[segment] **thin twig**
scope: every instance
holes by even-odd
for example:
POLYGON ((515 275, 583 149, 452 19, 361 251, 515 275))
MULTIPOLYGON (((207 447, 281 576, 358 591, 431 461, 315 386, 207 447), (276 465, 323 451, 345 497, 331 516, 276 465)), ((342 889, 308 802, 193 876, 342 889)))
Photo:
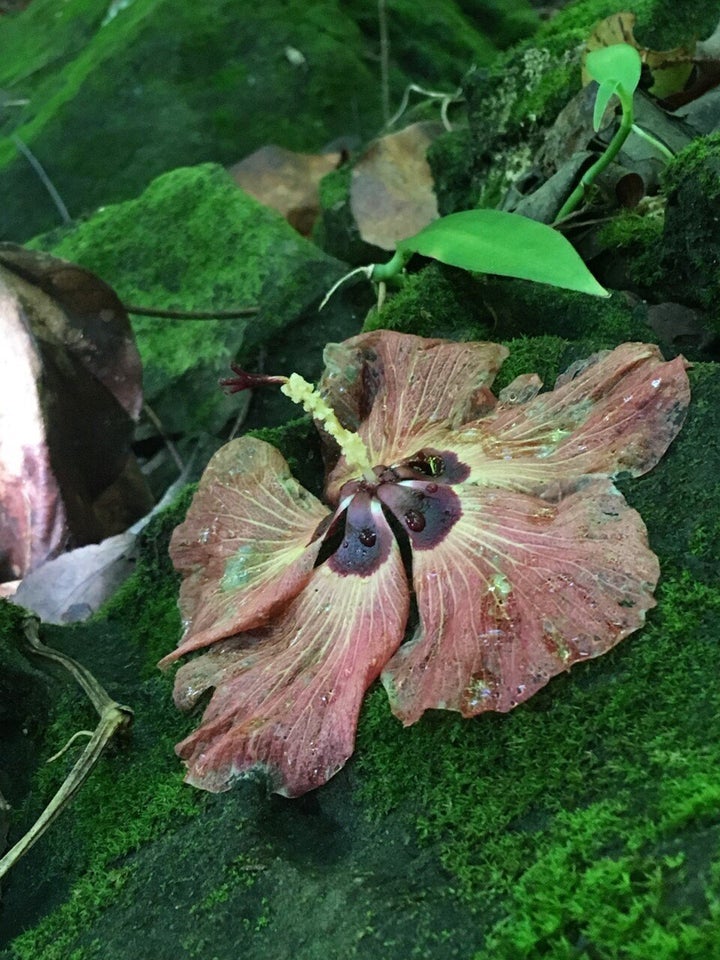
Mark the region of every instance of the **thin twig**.
POLYGON ((240 408, 227 441, 234 439, 247 417, 249 411, 252 395, 252 391, 248 391, 240 397, 240 408))
POLYGON ((16 134, 12 134, 10 138, 17 148, 25 157, 45 187, 52 199, 64 223, 69 224, 72 220, 65 204, 59 194, 40 162, 30 150, 27 146, 16 134))
POLYGON ((45 645, 39 640, 37 619, 29 617, 25 622, 25 636, 30 647, 34 653, 61 665, 70 672, 89 698, 99 715, 100 720, 88 744, 59 789, 33 826, 10 850, 0 861, 0 879, 4 876, 46 831, 72 799, 88 777, 105 747, 117 732, 129 729, 134 714, 131 709, 112 700, 94 676, 81 664, 70 657, 45 645))
POLYGON ((160 419, 147 402, 143 402, 143 411, 158 432, 181 473, 185 470, 185 465, 177 449, 172 441, 167 434, 160 419))
POLYGON ((237 319, 256 315, 259 311, 259 306, 253 306, 241 307, 230 310, 200 311, 188 311, 165 309, 123 304, 123 307, 127 313, 156 318, 173 319, 204 320, 227 319, 237 319))
POLYGON ((390 109, 389 102, 389 43, 386 7, 385 0, 378 0, 378 12, 380 47, 381 96, 382 114, 385 127, 389 124, 390 109))
POLYGON ((458 88, 454 93, 428 90, 412 82, 405 89, 399 108, 385 125, 386 129, 392 128, 400 119, 408 107, 410 94, 414 92, 423 96, 428 100, 439 100, 441 104, 441 120, 446 130, 450 131, 452 127, 448 117, 448 109, 451 104, 463 102, 462 88, 458 88))

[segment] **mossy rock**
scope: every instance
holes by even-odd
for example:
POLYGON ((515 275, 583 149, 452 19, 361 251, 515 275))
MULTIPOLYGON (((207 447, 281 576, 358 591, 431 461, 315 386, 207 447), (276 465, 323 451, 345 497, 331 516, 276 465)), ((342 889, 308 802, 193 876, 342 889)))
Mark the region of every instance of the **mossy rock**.
POLYGON ((717 207, 720 196, 720 132, 694 141, 669 164, 665 179, 667 198, 664 227, 659 252, 659 258, 662 270, 660 281, 678 299, 710 309, 715 323, 715 329, 720 333, 720 312, 717 306, 720 294, 720 225, 717 215, 717 207))
POLYGON ((138 0, 109 6, 107 0, 70 0, 58 14, 54 0, 37 0, 0 28, 0 86, 11 88, 16 99, 28 98, 27 107, 8 108, 0 149, 0 167, 6 200, 0 213, 0 235, 21 241, 53 225, 59 218, 47 192, 9 136, 17 135, 43 164, 72 215, 78 216, 102 204, 133 197, 152 179, 170 168, 212 160, 229 165, 269 141, 298 150, 316 150, 329 140, 347 133, 348 103, 358 103, 357 119, 362 135, 369 135, 380 123, 377 72, 364 60, 364 38, 335 0, 315 3, 310 11, 302 2, 255 5, 217 0, 201 5, 183 0, 138 0), (290 47, 306 58, 298 63, 284 53, 290 47))
POLYGON ((657 338, 647 323, 647 310, 644 304, 619 292, 606 299, 559 289, 547 285, 500 277, 478 276, 437 263, 431 263, 409 276, 400 290, 388 298, 380 310, 373 309, 366 318, 365 329, 387 329, 455 340, 494 340, 504 342, 515 349, 501 371, 497 384, 500 388, 515 376, 529 370, 519 368, 515 358, 518 348, 525 361, 527 351, 520 345, 528 343, 530 357, 553 357, 552 365, 543 360, 543 379, 547 383, 572 362, 599 349, 610 349, 625 341, 657 342, 657 338), (540 343, 546 343, 545 351, 537 349, 540 343))
MULTIPOLYGON (((377 9, 356 3, 354 11, 338 0, 321 0, 309 6, 299 0, 252 5, 240 0, 211 0, 200 5, 189 0, 68 0, 58 10, 56 0, 34 0, 25 10, 0 23, 0 87, 13 92, 0 126, 0 167, 4 199, 0 213, 0 238, 22 241, 57 224, 59 213, 44 186, 12 138, 17 136, 41 163, 73 217, 136 195, 155 177, 171 168, 209 161, 230 165, 268 142, 311 153, 340 137, 368 141, 382 125, 377 9)), ((479 29, 475 24, 475 4, 467 16, 452 0, 440 0, 426 9, 407 2, 388 8, 392 46, 392 68, 388 94, 396 104, 410 82, 457 86, 459 74, 473 62, 488 63, 498 51, 495 40, 509 42, 530 31, 535 21, 528 0, 516 0, 509 5, 488 4, 479 29)))
POLYGON ((293 324, 308 325, 314 363, 319 364, 319 353, 337 316, 331 310, 318 317, 317 306, 324 293, 344 271, 344 266, 301 237, 280 216, 244 193, 220 167, 208 164, 173 171, 156 179, 138 199, 103 208, 86 221, 39 238, 33 244, 94 271, 114 287, 125 304, 205 312, 257 305, 258 315, 230 320, 166 320, 133 316, 133 325, 143 363, 145 398, 169 434, 215 432, 238 410, 237 398, 226 397, 218 387, 218 379, 229 374, 229 363, 237 357, 254 363, 258 349, 285 332, 293 324))
MULTIPOLYGON (((559 112, 580 89, 580 60, 582 48, 596 22, 619 11, 618 5, 610 0, 580 0, 565 7, 532 37, 498 58, 489 69, 469 72, 463 84, 467 100, 471 147, 467 160, 470 173, 464 205, 495 206, 501 202, 511 184, 530 170, 534 156, 559 112)), ((694 0, 681 6, 671 0, 642 0, 633 5, 638 41, 656 50, 669 49, 711 34, 716 24, 717 10, 706 0, 694 0)))

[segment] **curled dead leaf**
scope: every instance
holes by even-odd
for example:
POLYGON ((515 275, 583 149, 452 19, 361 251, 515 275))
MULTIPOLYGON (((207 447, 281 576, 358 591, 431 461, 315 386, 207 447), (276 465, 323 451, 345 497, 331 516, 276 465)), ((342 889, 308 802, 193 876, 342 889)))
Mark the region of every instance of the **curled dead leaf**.
POLYGON ((130 448, 134 421, 141 407, 141 366, 128 318, 115 292, 92 273, 66 261, 9 244, 0 244, 0 324, 4 345, 0 357, 0 573, 3 579, 16 579, 69 546, 90 543, 119 532, 150 508, 152 500, 130 448))

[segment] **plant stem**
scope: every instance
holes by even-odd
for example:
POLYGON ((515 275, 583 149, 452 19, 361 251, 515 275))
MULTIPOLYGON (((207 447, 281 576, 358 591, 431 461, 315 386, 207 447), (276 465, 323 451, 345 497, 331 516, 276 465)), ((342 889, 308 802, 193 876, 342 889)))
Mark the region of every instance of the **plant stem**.
POLYGON ((25 623, 25 636, 33 652, 62 665, 68 670, 83 689, 100 716, 100 720, 85 749, 59 789, 33 826, 0 860, 0 878, 4 876, 9 870, 45 832, 71 800, 86 780, 106 746, 115 734, 128 729, 132 721, 133 714, 131 709, 112 700, 92 674, 81 664, 64 654, 45 645, 39 640, 37 621, 30 616, 25 623))
POLYGON ((259 311, 259 307, 255 306, 238 307, 230 310, 190 311, 148 307, 130 304, 122 304, 127 313, 155 318, 199 320, 236 319, 256 315, 259 311))
POLYGON ((583 199, 587 188, 594 182, 597 177, 612 161, 618 153, 633 127, 634 117, 632 94, 628 95, 621 89, 616 92, 622 106, 622 116, 620 125, 605 151, 591 167, 586 170, 578 184, 560 210, 553 223, 557 223, 573 212, 583 199))
POLYGON ((675 154, 660 140, 634 123, 632 125, 632 131, 652 146, 669 161, 674 159, 675 154))
POLYGON ((374 282, 391 280, 396 277, 400 273, 411 256, 413 252, 397 249, 391 260, 384 264, 376 264, 372 265, 372 271, 369 278, 374 282))

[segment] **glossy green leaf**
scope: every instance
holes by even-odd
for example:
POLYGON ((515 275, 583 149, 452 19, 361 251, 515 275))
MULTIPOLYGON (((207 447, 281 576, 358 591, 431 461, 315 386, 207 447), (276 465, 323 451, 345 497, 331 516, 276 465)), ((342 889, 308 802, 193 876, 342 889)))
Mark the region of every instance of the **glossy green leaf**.
POLYGON ((466 270, 525 279, 599 296, 610 295, 594 278, 575 249, 559 232, 544 224, 516 214, 490 209, 479 209, 456 213, 434 221, 415 235, 398 243, 397 252, 406 256, 417 253, 466 270))
POLYGON ((599 86, 596 97, 593 118, 593 126, 594 130, 599 131, 604 113, 609 102, 613 95, 617 94, 620 87, 619 82, 614 80, 608 80, 602 82, 599 86))
POLYGON ((607 82, 619 84, 627 94, 632 94, 639 83, 642 66, 641 58, 636 48, 624 43, 618 43, 589 52, 586 59, 586 68, 591 77, 602 85, 607 82))

